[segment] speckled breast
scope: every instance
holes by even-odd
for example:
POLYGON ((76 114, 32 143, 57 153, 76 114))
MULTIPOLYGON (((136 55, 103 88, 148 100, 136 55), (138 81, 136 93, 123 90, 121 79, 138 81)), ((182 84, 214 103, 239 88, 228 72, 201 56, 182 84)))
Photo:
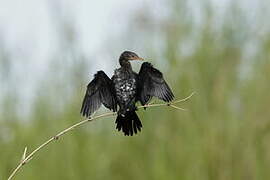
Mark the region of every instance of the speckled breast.
POLYGON ((115 88, 116 96, 117 99, 120 104, 128 105, 131 101, 131 100, 135 98, 136 90, 136 77, 134 73, 129 71, 126 71, 121 69, 117 69, 114 73, 114 77, 113 80, 115 88))

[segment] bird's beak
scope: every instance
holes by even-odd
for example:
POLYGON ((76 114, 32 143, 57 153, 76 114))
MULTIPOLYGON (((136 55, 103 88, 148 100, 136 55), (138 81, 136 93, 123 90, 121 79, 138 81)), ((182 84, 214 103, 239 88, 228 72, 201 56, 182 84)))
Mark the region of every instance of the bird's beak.
POLYGON ((140 57, 139 57, 135 60, 139 60, 143 61, 144 59, 140 57))
POLYGON ((133 59, 131 60, 139 60, 143 61, 144 59, 138 56, 133 59))

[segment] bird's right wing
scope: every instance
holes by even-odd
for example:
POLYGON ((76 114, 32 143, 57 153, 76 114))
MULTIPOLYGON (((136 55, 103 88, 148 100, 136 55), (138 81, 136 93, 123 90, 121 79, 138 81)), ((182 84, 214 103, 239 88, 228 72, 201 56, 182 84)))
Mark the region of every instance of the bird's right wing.
POLYGON ((81 114, 84 116, 88 117, 94 112, 98 109, 100 108, 101 104, 102 104, 107 108, 113 111, 114 113, 117 109, 117 104, 115 98, 113 84, 111 79, 102 71, 98 71, 95 75, 93 80, 88 84, 85 96, 82 105, 81 110, 81 114))
POLYGON ((138 93, 137 98, 141 103, 143 105, 147 104, 151 99, 154 96, 166 102, 169 102, 173 100, 174 96, 170 88, 164 79, 162 73, 151 65, 150 63, 146 62, 145 61, 142 65, 138 75, 138 93))

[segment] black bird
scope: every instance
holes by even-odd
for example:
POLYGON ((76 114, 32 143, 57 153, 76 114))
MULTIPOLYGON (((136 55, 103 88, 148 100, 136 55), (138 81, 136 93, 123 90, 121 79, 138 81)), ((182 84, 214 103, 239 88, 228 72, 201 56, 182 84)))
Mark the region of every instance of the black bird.
POLYGON ((142 105, 147 104, 151 99, 154 96, 166 102, 169 102, 173 100, 174 96, 171 90, 165 81, 161 72, 153 67, 149 62, 144 62, 141 67, 139 73, 133 72, 130 62, 132 60, 144 60, 133 52, 125 51, 120 55, 119 62, 121 67, 115 70, 112 78, 110 79, 103 71, 99 71, 94 75, 94 79, 88 84, 85 96, 82 104, 81 113, 84 116, 88 117, 92 115, 92 113, 99 109, 102 103, 107 108, 115 112, 117 111, 118 115, 116 119, 116 128, 118 131, 122 130, 125 135, 131 136, 141 130, 142 126, 141 122, 135 111, 137 111, 136 104, 139 100, 142 105))

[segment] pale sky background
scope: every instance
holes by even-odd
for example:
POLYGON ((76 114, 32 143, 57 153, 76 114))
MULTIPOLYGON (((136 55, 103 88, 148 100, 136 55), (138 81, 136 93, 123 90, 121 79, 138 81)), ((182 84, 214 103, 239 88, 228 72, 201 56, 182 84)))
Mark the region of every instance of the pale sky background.
MULTIPOLYGON (((75 25, 78 32, 76 32, 77 37, 76 42, 81 47, 80 51, 87 56, 94 56, 102 50, 102 46, 109 37, 116 36, 124 27, 126 23, 128 15, 141 6, 146 3, 142 0, 136 0, 136 3, 131 3, 131 1, 121 0, 106 0, 100 1, 78 0, 28 0, 24 1, 18 0, 1 0, 0 13, 0 40, 2 40, 6 50, 11 53, 12 59, 12 80, 20 90, 21 94, 25 101, 28 101, 31 96, 36 84, 45 76, 48 70, 51 57, 57 50, 58 46, 58 42, 57 21, 54 19, 53 8, 56 8, 56 13, 66 19, 70 18, 75 25), (51 6, 56 5, 55 7, 51 6)), ((6 87, 3 82, 0 86, 1 92, 10 90, 6 87)), ((97 61, 97 65, 101 68, 110 65, 97 61)), ((0 93, 3 95, 6 93, 0 93)))
MULTIPOLYGON (((81 0, 28 0, 24 1, 18 0, 1 0, 0 13, 0 32, 5 43, 11 50, 17 51, 18 56, 18 61, 22 61, 23 58, 31 62, 31 67, 35 69, 42 70, 47 62, 48 57, 55 48, 57 48, 56 43, 57 35, 51 9, 50 3, 54 1, 58 3, 59 7, 59 11, 65 15, 72 14, 78 31, 79 39, 78 39, 84 53, 88 55, 92 55, 100 49, 106 39, 119 33, 125 28, 129 15, 135 13, 133 12, 146 6, 151 6, 154 13, 156 8, 157 10, 155 15, 162 15, 162 5, 164 5, 163 0, 137 0, 133 1, 121 0, 101 0, 97 1, 81 0)), ((212 0, 217 8, 224 9, 228 0, 212 0)), ((196 10, 196 1, 188 1, 193 4, 196 10)))
MULTIPOLYGON (((48 1, 42 0, 29 0, 25 1, 17 0, 2 0, 0 8, 0 31, 6 44, 10 50, 16 51, 19 57, 17 57, 18 61, 26 60, 27 64, 31 64, 31 69, 41 70, 41 72, 46 65, 48 58, 57 47, 57 30, 53 17, 50 3, 55 0, 48 1)), ((66 15, 70 14, 72 15, 78 31, 79 39, 83 53, 91 55, 100 48, 100 47, 106 39, 121 30, 124 25, 127 18, 127 14, 143 4, 143 0, 137 0, 136 5, 132 4, 125 0, 108 0, 98 1, 80 0, 76 1, 68 0, 57 1, 58 2, 60 14, 66 15)))
MULTIPOLYGON (((146 6, 150 7, 156 16, 163 15, 162 8, 165 4, 166 0, 136 0, 132 1, 122 0, 101 0, 97 1, 81 0, 24 0, 1 0, 0 13, 0 33, 3 37, 4 41, 8 48, 17 52, 19 62, 23 59, 29 62, 30 69, 35 69, 39 71, 46 67, 46 61, 52 52, 57 47, 56 43, 57 35, 51 9, 51 2, 57 2, 59 6, 59 11, 65 15, 72 14, 78 31, 79 38, 78 40, 83 52, 87 55, 91 55, 100 50, 106 39, 118 34, 127 25, 127 21, 131 14, 134 14, 135 11, 146 6)), ((223 11, 230 0, 211 0, 218 13, 223 11)), ((255 6, 256 2, 249 0, 241 0, 238 2, 242 2, 244 10, 255 6)), ((194 11, 199 12, 199 10, 196 5, 196 0, 189 0, 190 5, 194 11)), ((250 10, 251 15, 255 13, 250 10)))

